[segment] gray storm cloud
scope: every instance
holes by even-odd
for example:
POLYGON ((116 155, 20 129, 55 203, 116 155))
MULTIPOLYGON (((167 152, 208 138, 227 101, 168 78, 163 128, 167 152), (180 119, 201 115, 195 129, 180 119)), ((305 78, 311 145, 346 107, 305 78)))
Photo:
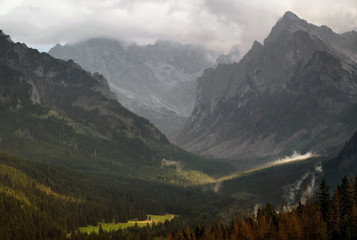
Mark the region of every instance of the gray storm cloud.
POLYGON ((251 46, 254 40, 262 42, 278 19, 288 10, 292 11, 302 18, 317 25, 327 25, 337 32, 343 32, 357 29, 357 0, 317 0, 313 1, 301 0, 273 0, 269 1, 259 0, 182 0, 178 1, 172 0, 65 0, 58 1, 34 0, 0 0, 0 28, 12 36, 15 41, 25 42, 34 47, 41 46, 45 48, 54 44, 79 41, 95 37, 107 37, 140 44, 152 43, 160 38, 201 45, 209 49, 228 52, 232 46, 238 46, 241 53, 245 53, 251 46))

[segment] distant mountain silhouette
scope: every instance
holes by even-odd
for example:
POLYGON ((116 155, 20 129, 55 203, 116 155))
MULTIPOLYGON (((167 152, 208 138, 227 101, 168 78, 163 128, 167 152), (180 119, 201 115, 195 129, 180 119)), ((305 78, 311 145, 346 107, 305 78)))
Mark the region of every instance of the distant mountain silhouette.
POLYGON ((150 120, 164 133, 169 134, 183 127, 186 120, 192 112, 196 93, 196 80, 202 74, 204 69, 213 65, 215 61, 215 55, 211 52, 199 47, 187 44, 184 45, 176 42, 158 40, 155 44, 142 46, 134 45, 126 46, 118 41, 103 39, 93 39, 63 46, 57 45, 48 52, 55 57, 66 60, 71 59, 78 63, 85 69, 92 72, 99 72, 107 78, 112 90, 117 93, 119 102, 132 111, 150 120))

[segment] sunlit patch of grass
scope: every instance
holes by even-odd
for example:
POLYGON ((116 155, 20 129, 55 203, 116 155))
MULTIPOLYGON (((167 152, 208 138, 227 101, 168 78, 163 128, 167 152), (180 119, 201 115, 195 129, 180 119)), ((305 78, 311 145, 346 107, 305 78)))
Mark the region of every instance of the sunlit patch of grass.
POLYGON ((104 231, 111 231, 121 229, 125 229, 125 228, 137 226, 138 227, 150 226, 154 223, 165 222, 166 220, 170 220, 174 218, 174 215, 170 214, 165 214, 167 215, 147 215, 147 220, 141 221, 131 220, 126 223, 106 223, 100 222, 99 221, 98 226, 87 225, 89 226, 84 227, 80 227, 80 231, 88 233, 88 234, 94 232, 98 234, 99 230, 100 225, 104 231))

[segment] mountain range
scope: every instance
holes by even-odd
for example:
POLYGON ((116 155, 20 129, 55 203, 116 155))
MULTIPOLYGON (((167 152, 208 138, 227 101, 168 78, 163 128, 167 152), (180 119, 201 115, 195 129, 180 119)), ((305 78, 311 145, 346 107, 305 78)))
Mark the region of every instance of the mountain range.
MULTIPOLYGON (((72 45, 54 47, 60 50, 69 49, 78 55, 87 54, 88 64, 103 65, 106 72, 91 72, 72 60, 61 60, 11 40, 10 36, 0 31, 0 214, 0 239, 98 239, 102 237, 115 239, 134 238, 154 237, 172 236, 171 232, 186 228, 181 237, 195 229, 195 236, 204 233, 199 224, 209 226, 221 219, 215 228, 219 233, 233 217, 239 222, 242 216, 252 226, 274 222, 274 218, 260 218, 256 221, 249 214, 249 209, 256 209, 258 214, 268 210, 284 222, 283 213, 302 212, 309 208, 317 210, 318 204, 300 206, 315 195, 318 183, 324 178, 333 191, 344 175, 357 174, 357 43, 357 33, 336 34, 326 26, 316 27, 288 11, 277 23, 263 44, 255 42, 251 50, 239 61, 239 53, 235 51, 212 60, 204 49, 162 41, 147 46, 125 45, 106 39, 96 39, 72 45), (227 159, 210 159, 187 152, 170 143, 164 134, 150 121, 132 112, 121 104, 121 99, 136 98, 141 95, 162 96, 156 88, 166 91, 171 86, 178 94, 180 82, 195 85, 194 80, 183 77, 197 75, 207 64, 213 64, 198 78, 197 91, 190 87, 196 97, 194 109, 183 130, 171 136, 180 146, 193 152, 227 159), (138 225, 128 229, 108 232, 99 227, 99 233, 85 234, 78 228, 105 223, 126 222, 130 219, 145 220, 147 214, 166 214, 175 214, 172 220, 146 227, 141 231, 138 225), (104 77, 110 75, 109 68, 118 68, 127 79, 115 94, 115 85, 104 77), (313 152, 304 156, 282 158, 294 151, 313 152), (132 89, 131 95, 121 95, 126 87, 132 89), (162 73, 162 78, 144 77, 162 73), (281 208, 279 215, 270 203, 281 208), (267 202, 265 210, 258 207, 267 202), (177 72, 184 73, 175 79, 177 72), (246 217, 237 214, 247 213, 246 217)), ((343 185, 336 188, 351 199, 356 199, 356 185, 345 177, 343 185)), ((338 194, 331 198, 331 203, 337 201, 337 214, 344 204, 338 194)), ((312 217, 307 214, 307 218, 316 224, 320 214, 312 217)), ((149 110, 164 116, 153 104, 149 110)), ((321 233, 327 223, 322 221, 325 225, 315 226, 321 233)), ((355 213, 357 199, 349 212, 355 213)), ((179 115, 177 104, 172 118, 179 115)))
MULTIPOLYGON (((119 102, 133 112, 150 120, 162 131, 167 135, 183 127, 193 108, 196 94, 196 79, 202 74, 204 69, 214 65, 216 58, 216 54, 203 48, 192 45, 179 43, 165 40, 158 40, 153 44, 141 46, 134 44, 125 44, 115 40, 103 39, 91 39, 86 41, 75 43, 70 43, 63 46, 58 44, 48 52, 54 57, 66 60, 72 59, 79 64, 85 69, 92 72, 99 72, 107 78, 112 90, 117 94, 119 102)), ((224 61, 228 62, 233 59, 232 55, 222 55, 219 61, 224 61)))
POLYGON ((301 19, 291 12, 287 12, 276 24, 262 44, 256 41, 250 50, 239 63, 227 64, 219 64, 215 69, 211 68, 205 70, 203 76, 198 79, 197 95, 194 109, 184 129, 173 137, 172 141, 186 150, 203 155, 231 159, 236 162, 248 162, 252 164, 291 154, 295 151, 302 152, 310 151, 326 155, 335 153, 357 128, 356 110, 357 104, 357 33, 353 31, 342 34, 335 33, 329 28, 325 26, 318 27, 301 19))

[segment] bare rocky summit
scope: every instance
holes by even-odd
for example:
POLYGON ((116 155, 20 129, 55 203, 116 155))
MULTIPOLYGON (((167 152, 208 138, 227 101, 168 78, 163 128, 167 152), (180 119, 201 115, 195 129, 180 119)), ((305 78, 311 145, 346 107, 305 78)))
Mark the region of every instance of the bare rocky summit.
POLYGON ((198 80, 197 95, 194 109, 184 129, 173 138, 174 142, 186 150, 208 156, 245 160, 260 159, 264 160, 298 151, 313 151, 323 154, 334 152, 349 138, 357 127, 357 32, 338 34, 325 26, 318 27, 301 19, 291 12, 287 12, 275 25, 263 44, 255 42, 250 50, 239 63, 221 64, 214 68, 207 69, 198 80))

